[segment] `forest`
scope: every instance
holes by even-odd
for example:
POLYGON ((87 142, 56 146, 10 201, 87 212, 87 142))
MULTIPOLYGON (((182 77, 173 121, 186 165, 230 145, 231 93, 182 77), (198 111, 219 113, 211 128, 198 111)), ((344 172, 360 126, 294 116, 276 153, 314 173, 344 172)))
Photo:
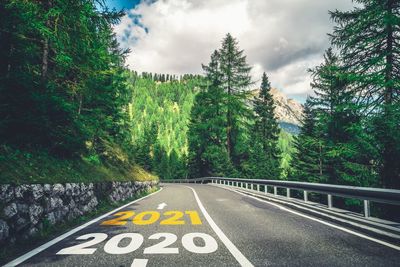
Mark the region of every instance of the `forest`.
POLYGON ((99 180, 114 177, 130 177, 135 170, 157 174, 161 179, 192 178, 204 176, 223 176, 265 179, 279 179, 323 183, 392 188, 400 189, 400 95, 400 1, 356 0, 360 7, 346 12, 335 10, 329 13, 335 25, 329 35, 332 46, 325 51, 323 63, 309 70, 313 92, 304 104, 304 114, 299 134, 294 136, 282 130, 274 113, 275 104, 270 91, 272 85, 267 73, 262 74, 259 95, 253 96, 249 92, 256 87, 246 56, 237 39, 228 32, 206 63, 202 64, 203 74, 139 73, 126 67, 125 58, 130 51, 121 49, 112 28, 124 14, 107 8, 101 1, 30 1, 14 0, 0 2, 0 156, 1 182, 38 182, 80 176, 84 179, 92 179, 84 173, 92 172, 99 180), (46 166, 59 166, 61 173, 46 171, 46 166), (26 168, 24 172, 14 171, 19 168, 26 168))

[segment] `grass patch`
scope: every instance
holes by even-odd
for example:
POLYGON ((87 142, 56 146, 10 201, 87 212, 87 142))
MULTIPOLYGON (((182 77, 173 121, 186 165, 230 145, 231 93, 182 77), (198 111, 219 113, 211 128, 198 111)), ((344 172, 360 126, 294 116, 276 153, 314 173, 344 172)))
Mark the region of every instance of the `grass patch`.
POLYGON ((157 176, 148 172, 136 164, 126 161, 102 162, 97 156, 93 156, 70 159, 61 159, 50 155, 44 151, 24 151, 6 146, 0 146, 0 183, 26 184, 37 183, 54 183, 91 182, 114 181, 141 181, 158 180, 157 176))
POLYGON ((138 193, 133 197, 124 201, 117 203, 112 203, 107 200, 99 200, 99 204, 96 210, 85 215, 70 221, 62 223, 58 223, 55 225, 51 225, 45 221, 43 227, 37 235, 30 238, 28 242, 24 240, 17 241, 15 244, 0 248, 0 266, 26 253, 32 249, 41 245, 66 232, 73 228, 85 223, 92 219, 97 217, 114 209, 130 202, 134 200, 145 196, 160 189, 158 187, 151 190, 144 192, 138 193))

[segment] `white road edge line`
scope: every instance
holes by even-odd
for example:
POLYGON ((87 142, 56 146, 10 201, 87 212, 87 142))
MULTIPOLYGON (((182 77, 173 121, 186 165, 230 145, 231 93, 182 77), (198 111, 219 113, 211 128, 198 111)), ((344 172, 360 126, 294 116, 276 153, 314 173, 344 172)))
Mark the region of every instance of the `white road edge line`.
POLYGON ((359 233, 343 227, 329 223, 319 219, 297 212, 278 204, 270 202, 266 200, 262 199, 249 195, 237 191, 233 189, 220 186, 215 186, 217 187, 225 189, 254 199, 277 207, 281 209, 294 214, 320 223, 331 227, 357 236, 380 244, 394 249, 400 251, 400 247, 390 243, 359 233))
POLYGON ((250 267, 254 265, 238 250, 238 249, 228 238, 217 225, 208 213, 204 207, 198 196, 196 192, 192 187, 186 186, 187 187, 191 189, 193 193, 199 207, 204 216, 211 227, 215 233, 230 252, 235 258, 241 266, 250 267))
POLYGON ((73 234, 83 229, 92 224, 97 222, 110 215, 126 207, 137 202, 153 195, 160 192, 163 188, 161 186, 160 189, 148 195, 141 198, 135 200, 115 209, 92 220, 84 224, 73 229, 68 232, 63 234, 31 251, 15 259, 3 266, 4 267, 14 267, 39 253, 53 245, 68 237, 73 234))

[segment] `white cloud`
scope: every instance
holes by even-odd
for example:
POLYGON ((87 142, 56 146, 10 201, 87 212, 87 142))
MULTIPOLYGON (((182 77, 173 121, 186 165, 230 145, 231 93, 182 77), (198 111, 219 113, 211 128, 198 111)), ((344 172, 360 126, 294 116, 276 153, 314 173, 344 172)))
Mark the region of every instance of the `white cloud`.
POLYGON ((324 51, 330 44, 326 34, 332 30, 332 25, 327 10, 340 9, 350 9, 353 5, 351 0, 344 0, 215 0, 204 1, 194 0, 160 0, 151 4, 143 2, 130 11, 114 29, 124 47, 129 47, 132 51, 127 60, 129 67, 138 71, 180 74, 189 73, 202 73, 201 63, 208 63, 210 55, 214 49, 219 49, 222 38, 229 32, 238 39, 240 47, 245 50, 249 62, 253 67, 254 80, 258 80, 262 72, 266 71, 273 86, 279 88, 290 96, 304 95, 310 92, 309 75, 306 70, 320 62, 324 51))

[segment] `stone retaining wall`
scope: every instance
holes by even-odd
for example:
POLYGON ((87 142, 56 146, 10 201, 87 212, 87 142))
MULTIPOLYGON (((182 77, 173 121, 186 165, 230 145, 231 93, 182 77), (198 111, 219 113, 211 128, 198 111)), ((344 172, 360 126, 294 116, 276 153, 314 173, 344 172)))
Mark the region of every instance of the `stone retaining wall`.
POLYGON ((155 181, 153 182, 113 182, 91 183, 42 184, 20 185, 16 186, 12 185, 0 185, 0 245, 5 244, 13 243, 18 239, 27 239, 35 234, 47 224, 53 225, 59 222, 65 222, 88 213, 96 209, 100 200, 107 199, 112 202, 117 202, 132 198, 135 194, 147 191, 159 183, 155 181))

